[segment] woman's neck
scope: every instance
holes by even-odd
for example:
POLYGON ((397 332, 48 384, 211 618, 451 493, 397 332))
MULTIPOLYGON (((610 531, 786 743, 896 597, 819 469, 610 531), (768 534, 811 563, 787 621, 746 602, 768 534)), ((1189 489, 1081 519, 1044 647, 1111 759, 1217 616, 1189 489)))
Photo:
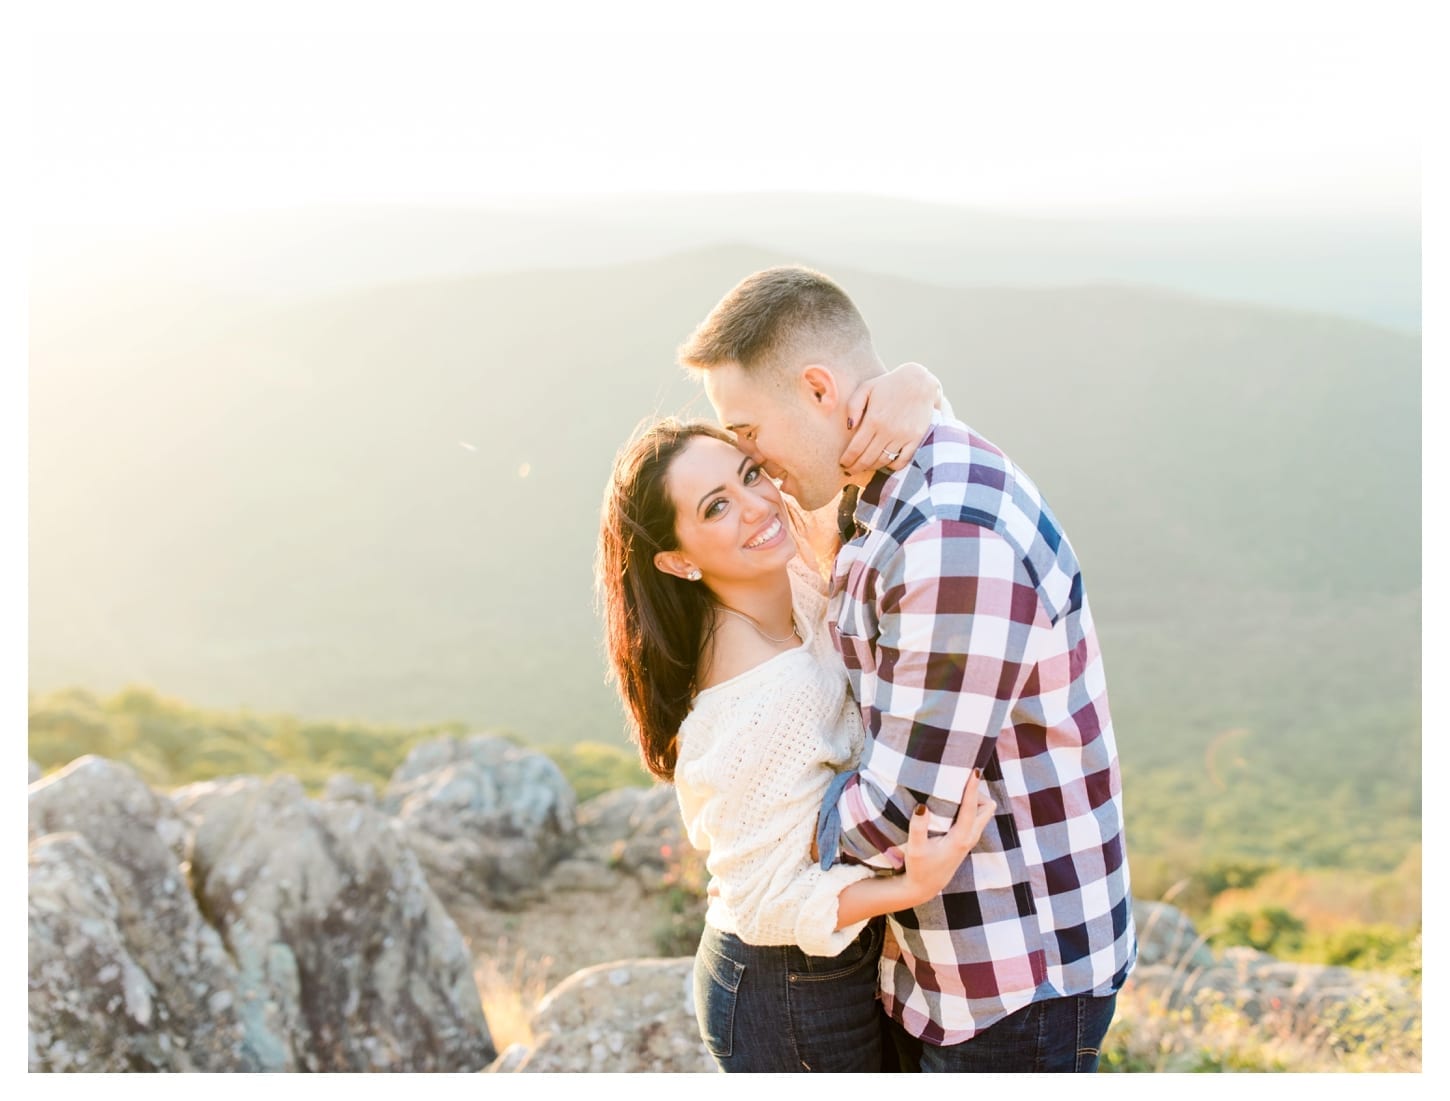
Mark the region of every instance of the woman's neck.
POLYGON ((792 596, 788 571, 783 569, 778 572, 749 580, 718 584, 712 590, 718 602, 753 619, 764 631, 773 636, 784 637, 792 634, 793 622, 792 596))

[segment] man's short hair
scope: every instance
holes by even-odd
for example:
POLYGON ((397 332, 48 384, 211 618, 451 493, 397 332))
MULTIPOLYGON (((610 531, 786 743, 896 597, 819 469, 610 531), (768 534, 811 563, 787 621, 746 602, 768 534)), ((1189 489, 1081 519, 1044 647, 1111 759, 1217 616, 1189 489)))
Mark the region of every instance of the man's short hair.
POLYGON ((747 277, 726 294, 677 352, 680 364, 698 371, 733 362, 748 371, 780 361, 785 354, 797 352, 829 352, 842 357, 870 338, 869 330, 853 302, 837 284, 817 271, 795 265, 764 269, 747 277))

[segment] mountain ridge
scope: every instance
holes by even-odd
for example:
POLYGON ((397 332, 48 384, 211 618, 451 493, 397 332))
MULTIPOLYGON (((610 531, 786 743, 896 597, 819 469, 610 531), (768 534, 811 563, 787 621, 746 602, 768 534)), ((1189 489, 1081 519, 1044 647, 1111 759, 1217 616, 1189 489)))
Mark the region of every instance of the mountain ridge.
MULTIPOLYGON (((711 416, 698 387, 675 364, 673 351, 721 294, 751 269, 795 257, 735 244, 605 268, 494 274, 381 288, 256 313, 211 295, 211 316, 186 331, 159 312, 75 330, 40 323, 31 362, 31 686, 38 691, 77 683, 107 692, 133 680, 207 704, 390 721, 479 721, 514 729, 535 743, 624 740, 621 712, 606 683, 590 584, 599 497, 615 450, 651 412, 711 416)), ((1119 740, 1143 810, 1171 822, 1198 813, 1212 786, 1180 775, 1227 728, 1257 731, 1227 773, 1237 814, 1262 816, 1278 775, 1336 810, 1355 798, 1354 780, 1333 768, 1334 753, 1373 736, 1383 765, 1407 779, 1374 797, 1388 823, 1366 823, 1367 836, 1399 838, 1419 820, 1407 783, 1419 773, 1419 340, 1368 323, 1121 288, 960 290, 839 266, 828 269, 858 301, 887 364, 915 358, 939 374, 959 416, 1013 455, 1043 488, 1082 559, 1105 651, 1119 740)))

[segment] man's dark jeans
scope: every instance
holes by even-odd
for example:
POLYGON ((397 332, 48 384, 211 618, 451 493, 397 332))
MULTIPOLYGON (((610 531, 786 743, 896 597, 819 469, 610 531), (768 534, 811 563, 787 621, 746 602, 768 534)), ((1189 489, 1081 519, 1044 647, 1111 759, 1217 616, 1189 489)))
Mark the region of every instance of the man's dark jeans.
POLYGON ((903 1072, 1096 1072, 1100 1049, 1115 1010, 1116 994, 1103 997, 1060 997, 1035 1002, 998 1021, 964 1043, 938 1048, 911 1036, 894 1021, 890 1025, 903 1072))

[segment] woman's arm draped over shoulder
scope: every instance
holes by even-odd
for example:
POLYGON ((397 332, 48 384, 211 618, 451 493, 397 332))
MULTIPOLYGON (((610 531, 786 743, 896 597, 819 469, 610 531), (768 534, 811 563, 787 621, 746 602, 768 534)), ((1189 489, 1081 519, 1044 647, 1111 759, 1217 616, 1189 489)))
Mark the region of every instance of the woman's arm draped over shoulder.
POLYGON ((931 424, 933 411, 938 409, 951 418, 953 413, 938 379, 921 364, 905 363, 884 375, 864 380, 853 393, 848 404, 848 417, 855 430, 839 460, 842 471, 853 477, 883 469, 900 470, 910 463, 915 451, 931 424))

